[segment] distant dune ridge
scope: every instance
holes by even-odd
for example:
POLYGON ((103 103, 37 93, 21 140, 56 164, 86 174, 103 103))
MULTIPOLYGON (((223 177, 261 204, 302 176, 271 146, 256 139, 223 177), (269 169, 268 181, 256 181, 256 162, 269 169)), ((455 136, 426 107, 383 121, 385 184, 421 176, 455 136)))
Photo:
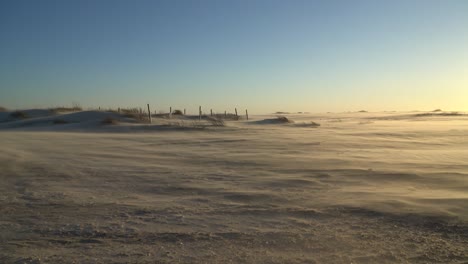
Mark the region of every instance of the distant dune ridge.
POLYGON ((136 111, 95 111, 5 110, 0 113, 0 138, 2 145, 0 156, 0 263, 155 263, 406 263, 468 263, 468 117, 463 112, 359 112, 349 113, 252 115, 248 118, 219 115, 192 116, 180 114, 153 114, 151 124, 136 111))

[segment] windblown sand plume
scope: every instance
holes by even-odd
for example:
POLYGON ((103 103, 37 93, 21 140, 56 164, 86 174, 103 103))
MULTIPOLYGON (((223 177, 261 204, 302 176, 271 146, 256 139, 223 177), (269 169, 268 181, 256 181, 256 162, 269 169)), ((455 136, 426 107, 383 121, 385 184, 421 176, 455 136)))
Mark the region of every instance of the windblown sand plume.
POLYGON ((198 119, 181 115, 174 119, 154 118, 150 125, 124 113, 89 111, 60 114, 25 110, 31 117, 24 119, 12 119, 9 112, 1 113, 0 194, 1 233, 0 262, 38 263, 89 262, 122 262, 145 263, 161 262, 220 263, 229 262, 274 263, 278 262, 297 263, 444 263, 468 261, 468 136, 468 117, 464 115, 393 113, 298 114, 277 118, 273 116, 252 116, 251 120, 198 119))

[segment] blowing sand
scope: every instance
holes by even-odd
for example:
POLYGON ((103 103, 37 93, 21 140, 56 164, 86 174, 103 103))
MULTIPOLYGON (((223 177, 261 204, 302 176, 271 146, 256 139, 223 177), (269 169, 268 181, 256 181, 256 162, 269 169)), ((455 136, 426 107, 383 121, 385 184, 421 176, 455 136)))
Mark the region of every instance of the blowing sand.
POLYGON ((66 124, 52 124, 56 116, 43 115, 23 120, 4 120, 0 125, 0 263, 13 263, 250 263, 468 263, 468 117, 464 115, 422 115, 418 113, 367 113, 286 115, 292 122, 270 122, 275 116, 253 116, 251 121, 227 121, 224 127, 194 125, 188 120, 171 121, 155 118, 152 125, 135 124, 126 119, 117 125, 103 125, 99 123, 107 114, 83 112, 61 115, 66 124))

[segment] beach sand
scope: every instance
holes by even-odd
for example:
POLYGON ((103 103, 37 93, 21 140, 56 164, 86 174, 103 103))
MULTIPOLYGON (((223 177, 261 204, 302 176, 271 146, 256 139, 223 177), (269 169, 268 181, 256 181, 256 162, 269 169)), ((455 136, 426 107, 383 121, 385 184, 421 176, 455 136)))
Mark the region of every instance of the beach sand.
POLYGON ((468 116, 463 114, 407 112, 378 113, 298 114, 285 115, 291 122, 276 122, 275 115, 255 115, 250 120, 226 121, 224 126, 201 125, 192 119, 180 117, 172 119, 153 118, 153 124, 139 124, 113 113, 89 111, 58 115, 42 112, 26 120, 10 120, 7 114, 0 115, 0 253, 0 263, 440 263, 468 263, 468 116), (115 125, 102 125, 101 120, 109 115, 120 121, 115 125), (53 124, 57 118, 65 120, 64 124, 53 124))

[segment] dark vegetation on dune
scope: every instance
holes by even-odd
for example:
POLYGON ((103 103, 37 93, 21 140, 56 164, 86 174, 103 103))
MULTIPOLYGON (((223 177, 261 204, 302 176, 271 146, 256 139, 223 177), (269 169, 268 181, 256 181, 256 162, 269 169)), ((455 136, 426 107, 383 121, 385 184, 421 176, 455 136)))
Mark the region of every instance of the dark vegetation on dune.
POLYGON ((320 125, 320 124, 313 121, 309 121, 311 122, 307 122, 295 124, 298 127, 319 127, 320 125))
POLYGON ((18 119, 25 119, 29 117, 30 116, 26 115, 28 114, 22 111, 16 111, 14 112, 13 112, 9 115, 13 118, 18 119))
MULTIPOLYGON (((120 110, 120 114, 124 117, 128 118, 132 118, 140 122, 145 122, 149 121, 148 117, 146 113, 140 113, 140 110, 137 108, 121 108, 120 110)), ((109 112, 118 113, 118 111, 117 111, 111 111, 109 112)))
POLYGON ((173 115, 183 115, 183 112, 180 110, 177 109, 173 111, 172 114, 173 115))
POLYGON ((53 112, 53 113, 68 112, 75 112, 84 110, 79 106, 73 106, 71 107, 60 107, 50 108, 49 110, 53 112))
POLYGON ((120 122, 116 119, 112 117, 107 117, 103 119, 101 123, 104 125, 115 125, 119 123, 120 122))
POLYGON ((61 119, 54 119, 53 122, 53 124, 68 124, 69 122, 65 120, 61 119))
POLYGON ((311 128, 315 128, 320 126, 320 124, 313 121, 303 122, 297 123, 289 118, 288 118, 284 116, 278 116, 275 118, 265 119, 257 121, 251 122, 255 124, 275 125, 273 124, 284 125, 292 125, 295 127, 311 128))
POLYGON ((284 116, 278 116, 275 118, 264 119, 259 121, 254 122, 254 123, 261 124, 287 124, 294 123, 294 121, 284 116))
POLYGON ((278 122, 279 123, 290 123, 295 122, 291 120, 284 116, 279 116, 275 119, 272 119, 278 122))
POLYGON ((418 117, 423 116, 463 116, 468 115, 463 113, 457 112, 443 112, 435 110, 433 112, 429 113, 424 113, 416 114, 414 115, 418 117))
POLYGON ((225 126, 225 124, 224 120, 216 117, 208 117, 207 119, 210 123, 211 125, 216 126, 225 126))

